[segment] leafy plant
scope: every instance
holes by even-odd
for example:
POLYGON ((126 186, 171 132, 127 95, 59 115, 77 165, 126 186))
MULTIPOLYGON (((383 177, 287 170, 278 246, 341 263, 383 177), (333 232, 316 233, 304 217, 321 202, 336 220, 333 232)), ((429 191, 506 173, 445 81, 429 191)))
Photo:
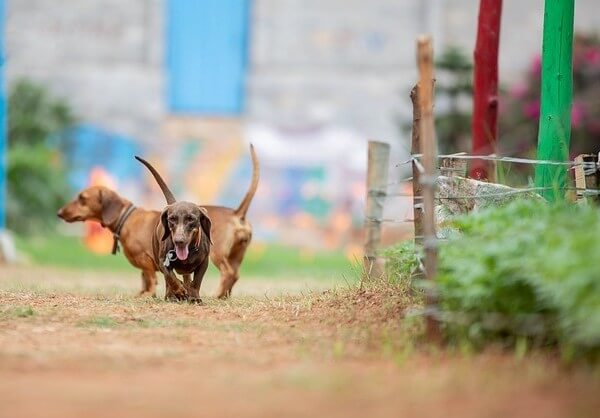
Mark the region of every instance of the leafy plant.
POLYGON ((413 241, 406 241, 399 245, 390 247, 384 250, 382 254, 386 260, 385 267, 386 275, 390 280, 397 281, 402 281, 409 282, 419 270, 419 266, 420 262, 419 258, 419 254, 415 246, 413 241))
POLYGON ((469 141, 471 130, 471 112, 470 107, 473 93, 472 80, 473 65, 469 56, 461 49, 457 47, 451 46, 445 49, 440 57, 435 63, 440 79, 436 84, 436 91, 439 96, 447 101, 448 105, 446 110, 436 115, 436 131, 442 152, 459 152, 469 148, 469 141))
POLYGON ((594 260, 600 249, 600 213, 594 208, 566 204, 550 205, 538 201, 520 200, 501 208, 492 209, 460 218, 454 223, 463 233, 441 247, 439 274, 437 284, 443 311, 441 317, 450 336, 467 337, 476 344, 497 337, 514 344, 522 336, 537 344, 556 344, 567 354, 596 352, 600 347, 600 283, 594 260))
POLYGON ((66 177, 66 171, 60 151, 56 148, 55 143, 69 143, 64 139, 76 121, 69 107, 63 100, 52 98, 44 88, 26 80, 20 80, 12 87, 9 98, 7 179, 8 181, 7 224, 9 228, 20 233, 27 233, 46 228, 54 222, 56 209, 69 198, 70 192, 66 177))
MULTIPOLYGON (((501 341, 516 348, 521 354, 529 345, 558 347, 567 359, 577 356, 587 356, 597 359, 600 352, 600 279, 595 259, 600 251, 600 213, 595 207, 564 204, 550 205, 541 201, 519 200, 502 207, 485 210, 455 219, 452 224, 462 232, 453 236, 440 247, 439 268, 436 287, 440 303, 439 316, 447 336, 460 345, 467 341, 475 346, 481 346, 491 341, 501 341)), ((389 268, 401 278, 412 271, 416 254, 414 247, 404 244, 386 252, 389 268)))

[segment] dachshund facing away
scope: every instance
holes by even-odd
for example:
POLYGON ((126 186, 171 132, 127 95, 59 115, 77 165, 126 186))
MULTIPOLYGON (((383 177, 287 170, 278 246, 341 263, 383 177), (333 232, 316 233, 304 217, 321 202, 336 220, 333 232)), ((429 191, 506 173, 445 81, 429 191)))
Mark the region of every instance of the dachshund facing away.
POLYGON ((165 277, 166 291, 165 300, 187 300, 194 302, 201 303, 199 292, 203 277, 208 266, 211 241, 211 222, 205 209, 191 202, 177 202, 172 193, 160 175, 151 164, 137 156, 135 158, 147 167, 159 185, 167 201, 168 206, 163 210, 160 216, 160 222, 156 225, 152 239, 152 246, 154 262, 165 277), (174 272, 182 274, 184 278, 183 284, 179 281, 174 272))
MULTIPOLYGON (((156 272, 160 267, 155 264, 152 244, 154 232, 160 220, 160 212, 136 207, 129 201, 108 188, 96 186, 81 191, 76 198, 58 211, 58 216, 67 222, 72 222, 92 220, 99 222, 114 233, 115 243, 120 242, 126 257, 133 266, 142 270, 142 288, 140 295, 156 295, 156 272)), ((211 235, 213 243, 210 249, 210 259, 219 270, 221 275, 220 283, 216 296, 223 298, 230 296, 232 288, 239 278, 239 268, 252 237, 252 227, 245 217, 258 186, 259 176, 259 164, 253 145, 250 149, 253 165, 252 182, 245 196, 237 209, 217 206, 204 206, 212 223, 211 235)))

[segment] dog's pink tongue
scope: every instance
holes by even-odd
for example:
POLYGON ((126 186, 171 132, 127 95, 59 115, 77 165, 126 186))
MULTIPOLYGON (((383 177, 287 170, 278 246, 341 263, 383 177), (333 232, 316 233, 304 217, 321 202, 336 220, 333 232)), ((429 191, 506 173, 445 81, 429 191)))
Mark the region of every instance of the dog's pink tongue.
POLYGON ((187 245, 182 247, 176 246, 175 247, 176 254, 178 259, 182 260, 186 260, 188 256, 189 250, 188 252, 188 247, 187 245))

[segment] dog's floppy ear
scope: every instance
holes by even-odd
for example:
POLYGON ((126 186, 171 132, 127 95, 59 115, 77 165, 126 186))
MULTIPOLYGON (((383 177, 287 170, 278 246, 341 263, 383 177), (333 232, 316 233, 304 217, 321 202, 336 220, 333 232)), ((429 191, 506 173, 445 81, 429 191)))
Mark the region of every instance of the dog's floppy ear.
POLYGON ((121 202, 111 193, 105 193, 104 194, 102 190, 98 190, 98 198, 102 208, 101 215, 101 222, 102 226, 109 226, 115 223, 118 219, 123 206, 121 202))
POLYGON ((161 239, 162 241, 166 240, 169 236, 170 235, 170 231, 168 223, 168 209, 165 209, 161 214, 160 218, 164 229, 163 235, 161 239))
POLYGON ((212 224, 207 212, 205 208, 199 206, 200 212, 201 212, 200 221, 201 227, 204 234, 208 237, 210 244, 212 244, 211 234, 211 230, 212 224))

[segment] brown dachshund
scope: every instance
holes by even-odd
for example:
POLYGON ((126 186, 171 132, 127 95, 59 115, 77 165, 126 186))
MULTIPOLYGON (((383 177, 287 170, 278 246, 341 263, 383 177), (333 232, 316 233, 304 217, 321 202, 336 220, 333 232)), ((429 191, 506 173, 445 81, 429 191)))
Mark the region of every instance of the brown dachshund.
POLYGON ((67 204, 58 211, 57 215, 67 222, 96 221, 114 233, 115 243, 121 242, 125 256, 132 265, 142 270, 142 289, 139 295, 149 295, 154 296, 156 292, 156 273, 158 269, 154 261, 152 246, 153 233, 159 221, 160 213, 156 211, 152 211, 134 207, 130 201, 120 196, 115 192, 105 187, 99 186, 93 186, 80 192, 75 199, 67 204), (125 216, 128 211, 129 215, 125 216))
MULTIPOLYGON (((99 222, 115 234, 115 243, 120 242, 126 257, 133 266, 142 270, 142 286, 141 295, 156 295, 156 271, 160 270, 154 261, 152 243, 154 232, 160 220, 160 212, 134 207, 131 202, 108 188, 95 186, 81 191, 76 198, 58 211, 58 216, 68 222, 93 220, 99 222)), ((210 259, 219 270, 221 277, 217 297, 224 298, 230 296, 232 288, 239 278, 239 268, 252 237, 252 227, 245 217, 258 186, 259 176, 259 163, 252 145, 250 149, 253 165, 252 181, 248 191, 237 209, 217 206, 204 206, 212 223, 211 236, 213 243, 210 250, 210 259)))
POLYGON ((166 291, 165 300, 187 300, 194 302, 201 303, 199 292, 203 277, 208 266, 211 238, 211 222, 205 209, 193 203, 187 202, 177 202, 174 196, 160 175, 151 164, 137 156, 135 158, 148 168, 163 192, 168 205, 162 212, 160 216, 160 221, 156 226, 152 240, 152 245, 154 262, 165 277, 166 291), (184 275, 183 285, 176 276, 175 272, 184 275))

